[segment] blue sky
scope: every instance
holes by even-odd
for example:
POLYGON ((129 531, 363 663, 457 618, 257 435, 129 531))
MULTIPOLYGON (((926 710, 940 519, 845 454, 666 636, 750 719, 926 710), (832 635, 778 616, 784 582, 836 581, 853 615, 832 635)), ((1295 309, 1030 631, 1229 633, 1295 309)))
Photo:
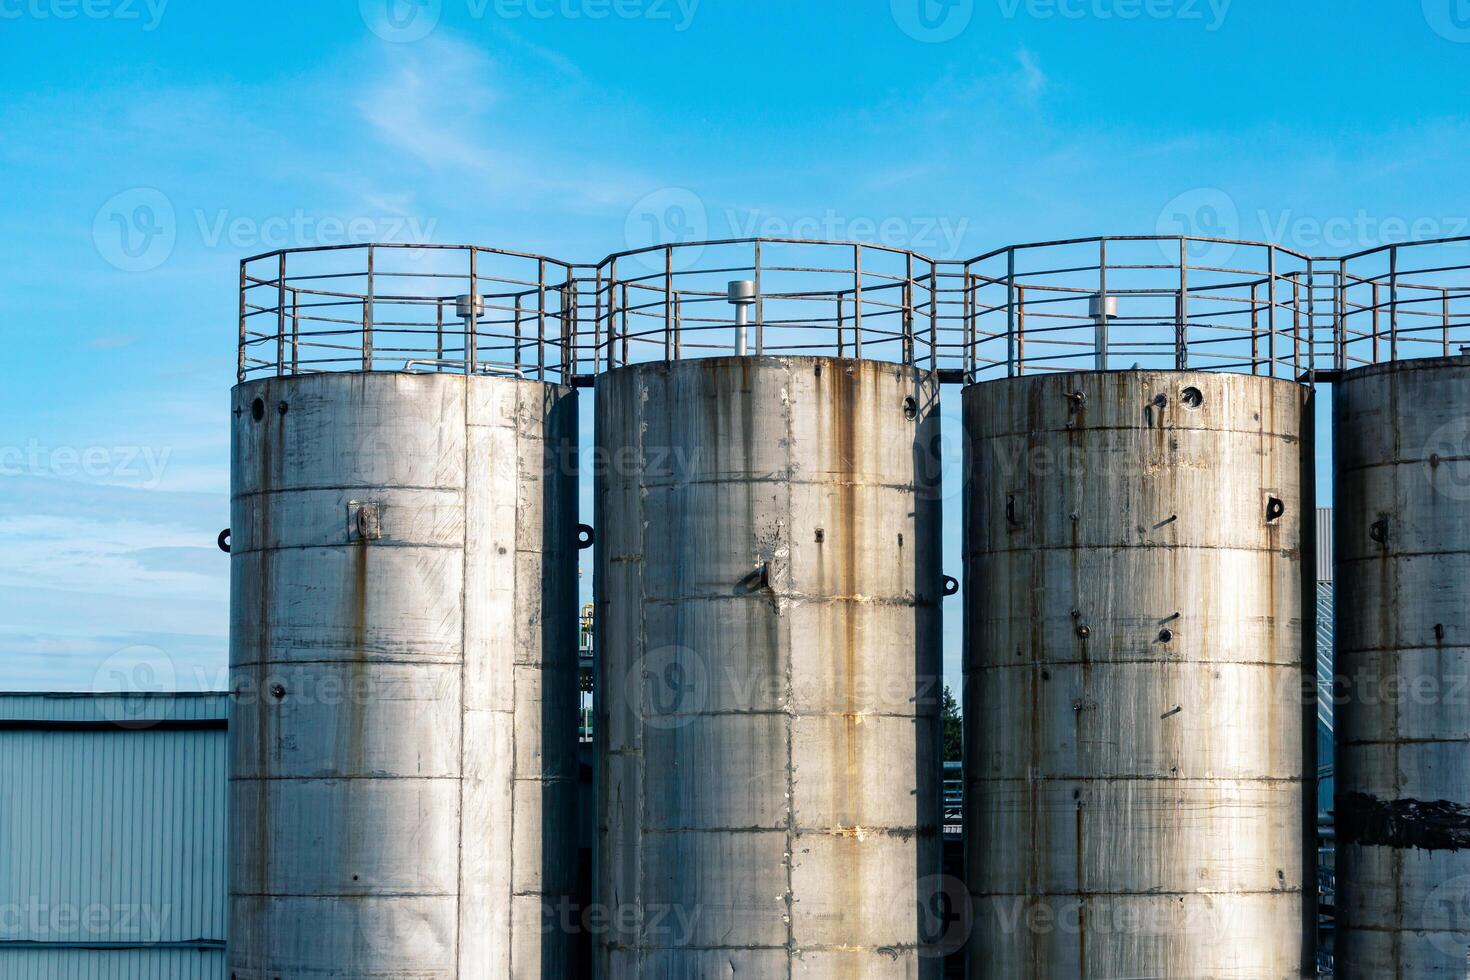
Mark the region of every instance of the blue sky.
MULTIPOLYGON (((668 200, 690 201, 709 237, 813 231, 836 237, 885 237, 947 259, 1009 243, 1104 233, 1200 232, 1275 239, 1308 252, 1334 254, 1392 239, 1470 234, 1469 1, 1441 0, 908 0, 844 3, 683 0, 386 0, 231 4, 154 0, 0 0, 0 319, 7 341, 0 414, 0 689, 89 689, 161 662, 159 683, 203 689, 224 685, 228 568, 213 539, 228 520, 228 407, 239 258, 269 249, 375 238, 502 245, 587 261, 643 241, 642 217, 668 200), (110 220, 143 204, 158 221, 145 245, 110 220)), ((951 600, 947 670, 958 673, 958 600, 951 600)), ((957 540, 958 496, 950 493, 950 542, 957 540)))

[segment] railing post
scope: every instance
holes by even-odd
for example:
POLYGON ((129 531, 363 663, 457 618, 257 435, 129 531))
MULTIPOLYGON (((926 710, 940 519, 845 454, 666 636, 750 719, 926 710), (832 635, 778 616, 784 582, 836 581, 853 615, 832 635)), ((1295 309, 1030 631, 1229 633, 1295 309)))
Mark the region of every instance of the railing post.
POLYGON ((1187 329, 1188 323, 1188 239, 1181 238, 1179 244, 1179 291, 1176 306, 1176 370, 1186 370, 1189 362, 1187 345, 1188 341, 1187 329))
POLYGON ((1443 356, 1450 357, 1450 323, 1451 319, 1449 287, 1442 287, 1443 349, 1443 356))
POLYGON ((621 296, 622 330, 622 358, 621 363, 626 366, 630 362, 629 357, 630 337, 629 308, 629 287, 627 283, 623 283, 621 296))
POLYGON ((608 370, 616 368, 617 310, 617 300, 618 296, 617 281, 617 262, 615 258, 610 265, 607 288, 607 339, 606 362, 608 370))
POLYGON ((1338 274, 1335 292, 1335 304, 1333 330, 1334 358, 1334 369, 1339 372, 1346 370, 1347 348, 1347 327, 1348 311, 1347 307, 1348 293, 1346 260, 1339 260, 1338 274))
MULTIPOLYGON (((1018 353, 1016 341, 1016 296, 1015 267, 1016 257, 1014 249, 1008 249, 1007 260, 1007 377, 1018 375, 1018 353)), ((972 316, 978 316, 974 303, 972 303, 972 316)))
POLYGON ((672 286, 673 265, 672 260, 672 251, 665 251, 664 329, 664 362, 670 361, 673 351, 674 292, 672 286))
POLYGON ((511 365, 514 370, 520 370, 520 357, 522 346, 522 329, 521 324, 523 308, 523 294, 517 293, 513 299, 513 352, 511 365))
POLYGON ((477 338, 479 298, 478 291, 477 249, 472 245, 469 249, 469 297, 469 315, 465 324, 465 351, 466 375, 474 375, 477 370, 478 342, 477 338))
POLYGON ((1293 375, 1294 379, 1301 376, 1301 347, 1302 321, 1301 282, 1299 277, 1293 277, 1293 375))
POLYGON ((1110 326, 1109 307, 1109 296, 1107 286, 1107 238, 1099 239, 1099 289, 1100 313, 1097 319, 1095 328, 1096 364, 1097 370, 1106 371, 1109 367, 1110 326))
POLYGON ((1398 361, 1398 246, 1394 245, 1389 248, 1390 270, 1390 318, 1390 361, 1398 361))
POLYGON ((300 320, 299 305, 299 296, 300 290, 292 288, 292 339, 291 372, 293 376, 299 373, 300 320))
POLYGON ((911 252, 906 254, 906 273, 903 293, 903 342, 905 363, 910 366, 915 366, 915 343, 913 319, 913 256, 911 252))
POLYGON ((1250 343, 1251 365, 1251 375, 1259 375, 1260 359, 1260 282, 1254 282, 1251 286, 1251 332, 1250 343))
POLYGON ((1025 370, 1025 286, 1016 286, 1015 290, 1017 307, 1015 319, 1016 323, 1015 336, 1016 376, 1024 376, 1025 370))
POLYGON ((278 319, 276 365, 276 373, 278 377, 284 376, 285 370, 285 338, 286 274, 287 260, 285 250, 279 252, 277 287, 277 307, 278 319))
POLYGON ((1276 287, 1277 283, 1276 262, 1276 251, 1274 246, 1266 246, 1268 251, 1268 274, 1267 287, 1268 309, 1268 352, 1269 364, 1267 373, 1268 377, 1276 377, 1276 287))
POLYGON ((854 244, 854 316, 853 320, 854 358, 862 359, 862 248, 861 244, 854 244))
POLYGON ((363 326, 363 370, 368 371, 372 370, 375 290, 375 271, 374 267, 375 251, 373 245, 367 245, 367 294, 364 305, 363 326))
POLYGON ((977 339, 976 308, 973 283, 974 277, 966 264, 962 276, 962 315, 964 322, 963 327, 966 367, 969 380, 973 382, 977 375, 978 353, 976 349, 977 339))
POLYGON ((837 330, 837 356, 841 358, 845 357, 845 314, 843 294, 839 291, 836 296, 837 312, 836 322, 837 330))
POLYGON ((546 262, 543 258, 538 260, 538 302, 537 325, 537 352, 538 380, 545 381, 545 375, 546 286, 546 262))
POLYGON ((442 372, 445 355, 444 344, 444 299, 439 297, 436 301, 436 361, 435 372, 442 372))
POLYGON ((240 262, 239 281, 239 342, 237 354, 237 382, 243 383, 246 375, 246 354, 247 332, 246 320, 247 300, 246 296, 248 276, 245 261, 240 262))
POLYGON ((754 263, 753 278, 756 294, 755 311, 755 351, 758 356, 764 353, 763 337, 764 327, 762 276, 762 241, 758 238, 754 244, 754 263))

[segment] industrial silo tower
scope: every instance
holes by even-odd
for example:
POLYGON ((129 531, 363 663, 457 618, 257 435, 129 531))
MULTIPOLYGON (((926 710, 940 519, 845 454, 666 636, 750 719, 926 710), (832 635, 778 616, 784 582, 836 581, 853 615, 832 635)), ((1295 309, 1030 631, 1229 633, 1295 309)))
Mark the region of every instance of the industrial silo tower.
POLYGON ((920 892, 936 887, 940 852, 940 571, 936 265, 922 256, 878 246, 764 240, 674 246, 618 255, 604 262, 580 302, 594 306, 596 362, 596 565, 598 817, 596 899, 611 924, 596 940, 598 977, 933 978, 942 966, 920 892))
POLYGON ((1465 977, 1470 959, 1470 583, 1470 310, 1470 239, 1383 248, 1353 256, 1342 262, 1334 396, 1335 477, 1336 691, 1337 976, 1351 980, 1465 977))
POLYGON ((1311 327, 1333 295, 1310 259, 1270 246, 1207 239, 1089 239, 1007 248, 968 263, 965 274, 969 385, 965 394, 965 689, 966 863, 975 921, 968 957, 970 977, 1051 980, 1062 977, 1279 978, 1315 975, 1315 719, 1311 545, 1314 525, 1312 391, 1300 382, 1312 364, 1311 327))
POLYGON ((230 976, 236 980, 312 977, 559 978, 567 976, 567 932, 543 925, 571 890, 575 859, 576 593, 575 401, 570 376, 570 269, 552 260, 485 249, 379 245, 286 251, 245 260, 241 269, 239 383, 232 393, 232 527, 220 544, 231 551, 230 976))

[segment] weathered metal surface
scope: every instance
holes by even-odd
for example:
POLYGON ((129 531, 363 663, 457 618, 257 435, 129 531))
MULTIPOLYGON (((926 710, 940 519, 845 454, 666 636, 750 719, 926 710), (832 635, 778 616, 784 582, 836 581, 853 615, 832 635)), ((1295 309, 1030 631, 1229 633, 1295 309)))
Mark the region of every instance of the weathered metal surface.
POLYGON ((1345 978, 1464 978, 1470 970, 1470 677, 1470 600, 1470 358, 1411 360, 1346 373, 1334 392, 1336 511, 1337 976, 1345 978))
POLYGON ((1296 384, 1247 375, 1135 371, 1046 375, 978 384, 963 393, 967 459, 965 698, 967 875, 976 908, 968 965, 971 978, 1287 978, 1314 971, 1313 853, 1308 843, 1315 807, 1315 699, 1311 693, 1313 509, 1310 394, 1296 384))
POLYGON ((311 375, 246 383, 234 389, 232 517, 230 971, 239 980, 285 977, 561 978, 566 972, 568 936, 554 925, 556 906, 571 889, 575 855, 576 609, 576 490, 570 462, 576 435, 575 398, 569 390, 507 378, 382 373, 311 375))
POLYGON ((918 900, 939 870, 941 677, 937 385, 930 376, 897 365, 811 357, 749 357, 632 366, 602 375, 597 384, 597 624, 599 809, 597 902, 609 925, 598 937, 597 968, 600 977, 931 978, 941 969, 918 900))

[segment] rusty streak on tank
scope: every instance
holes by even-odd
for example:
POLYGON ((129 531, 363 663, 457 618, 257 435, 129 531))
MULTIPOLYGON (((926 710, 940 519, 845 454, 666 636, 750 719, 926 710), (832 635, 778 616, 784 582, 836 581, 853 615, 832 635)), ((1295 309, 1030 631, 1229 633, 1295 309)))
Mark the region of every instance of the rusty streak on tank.
POLYGON ((938 978, 941 962, 925 930, 920 893, 939 875, 941 738, 939 420, 933 375, 900 365, 820 357, 750 357, 631 365, 597 379, 598 635, 598 903, 608 907, 614 926, 597 940, 600 977, 938 978))

